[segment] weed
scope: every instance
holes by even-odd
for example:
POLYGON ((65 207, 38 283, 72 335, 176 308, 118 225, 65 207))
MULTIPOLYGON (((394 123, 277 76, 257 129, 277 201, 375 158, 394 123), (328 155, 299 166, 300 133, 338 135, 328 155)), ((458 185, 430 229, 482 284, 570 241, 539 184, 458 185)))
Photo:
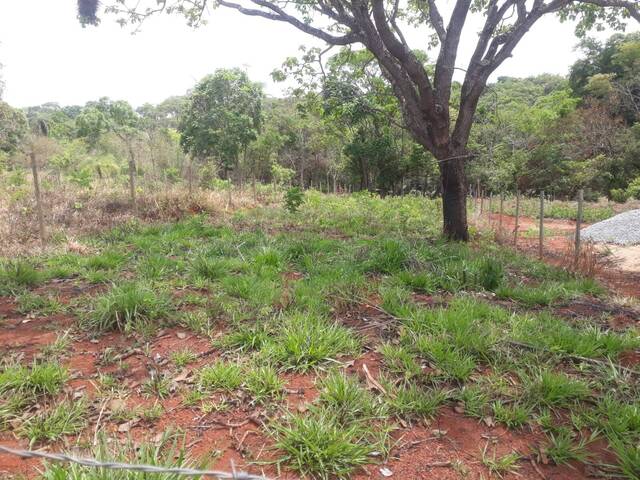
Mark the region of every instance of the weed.
POLYGON ((197 355, 188 349, 181 349, 183 350, 172 352, 170 357, 175 366, 180 369, 191 363, 197 359, 197 355))
POLYGON ((416 340, 416 349, 422 354, 430 358, 436 369, 440 371, 445 377, 461 381, 467 380, 477 367, 476 363, 473 357, 453 345, 446 339, 442 339, 421 335, 416 340))
POLYGON ((29 263, 23 260, 7 261, 0 265, 0 294, 5 295, 11 294, 22 288, 26 288, 33 287, 39 284, 43 278, 42 274, 29 263))
POLYGON ((284 382, 280 379, 276 370, 272 366, 267 365, 251 369, 247 374, 245 383, 247 391, 251 394, 253 403, 263 403, 267 401, 280 399, 283 395, 284 389, 284 382))
POLYGON ((500 478, 507 474, 516 472, 519 468, 518 463, 521 457, 518 453, 514 452, 509 453, 503 456, 497 456, 497 454, 494 450, 493 455, 489 456, 487 453, 488 447, 488 443, 482 451, 482 455, 481 459, 483 464, 491 473, 496 475, 500 478))
POLYGON ((219 360, 212 364, 201 368, 198 374, 198 384, 201 389, 206 390, 221 390, 232 391, 238 388, 243 382, 244 375, 242 369, 238 364, 219 360))
POLYGON ((83 429, 86 424, 86 418, 88 407, 86 401, 64 401, 50 409, 28 418, 23 422, 19 430, 19 434, 29 439, 31 447, 39 441, 54 442, 61 439, 65 436, 77 433, 83 429))
POLYGON ((165 316, 170 305, 169 298, 153 289, 149 285, 132 282, 113 287, 108 293, 101 296, 97 299, 94 310, 84 323, 87 328, 101 332, 115 329, 128 332, 157 320, 165 316))
POLYGON ((69 349, 72 343, 72 338, 69 330, 68 330, 57 336, 56 340, 52 343, 43 347, 42 354, 45 358, 58 357, 62 356, 69 351, 69 349))
POLYGON ((576 401, 585 399, 590 393, 589 385, 580 380, 574 379, 563 373, 558 373, 547 370, 541 369, 535 372, 533 376, 523 375, 521 377, 525 388, 527 401, 532 405, 552 407, 569 407, 576 401))
POLYGON ((473 417, 482 418, 486 415, 486 411, 488 406, 489 400, 488 396, 484 390, 478 386, 474 385, 464 385, 457 396, 457 399, 461 402, 464 409, 464 414, 473 417))
POLYGON ((618 437, 614 437, 609 438, 609 443, 618 460, 622 474, 629 480, 637 480, 640 476, 640 445, 632 443, 627 443, 618 437))
POLYGON ((437 410, 444 402, 448 396, 446 392, 437 389, 433 390, 429 390, 413 385, 408 386, 402 386, 393 390, 387 400, 390 411, 401 418, 411 417, 424 418, 432 418, 436 415, 437 410))
POLYGON ((523 405, 515 403, 510 404, 506 404, 500 401, 497 401, 492 404, 493 413, 495 420, 512 429, 519 428, 527 424, 529 420, 530 413, 530 409, 523 405))
POLYGON ((360 347, 360 343, 357 337, 348 329, 313 315, 296 313, 283 319, 280 333, 267 343, 262 350, 263 354, 275 362, 280 364, 287 368, 303 371, 326 361, 342 355, 356 353, 360 347))
MULTIPOLYGON (((130 439, 125 443, 108 441, 107 437, 100 434, 98 445, 83 456, 99 459, 97 460, 137 464, 183 468, 204 468, 206 465, 193 462, 188 458, 186 449, 180 445, 184 445, 184 438, 169 431, 162 434, 161 438, 150 442, 141 442, 130 439)), ((124 470, 111 470, 107 471, 93 467, 87 467, 76 464, 58 463, 47 463, 42 474, 43 480, 107 480, 140 480, 145 479, 152 480, 180 480, 180 476, 175 474, 163 474, 135 473, 124 470)))
POLYGON ((422 369, 415 355, 406 348, 402 346, 385 343, 379 349, 379 350, 383 357, 386 366, 391 372, 402 376, 407 379, 418 376, 422 374, 422 369))
POLYGON ((141 387, 141 391, 146 397, 150 397, 154 396, 163 399, 167 398, 171 392, 171 379, 163 374, 153 371, 151 371, 150 378, 143 383, 141 387))
POLYGON ((47 297, 35 294, 28 291, 25 292, 17 296, 16 295, 17 312, 24 315, 25 314, 36 313, 45 316, 47 316, 61 313, 65 311, 65 307, 57 298, 51 297, 47 297))
POLYGON ((277 462, 281 463, 286 462, 295 470, 306 476, 327 480, 334 477, 342 479, 349 477, 351 473, 361 466, 370 462, 369 455, 376 447, 367 441, 367 430, 360 424, 345 426, 337 422, 331 411, 315 410, 312 414, 296 415, 290 414, 284 419, 272 425, 273 433, 276 441, 275 445, 283 454, 277 462))
POLYGON ((10 365, 4 368, 0 373, 0 394, 7 392, 11 392, 28 396, 48 395, 53 396, 61 392, 64 384, 68 378, 68 371, 57 362, 50 361, 48 362, 38 363, 34 362, 29 368, 16 364, 10 365))
POLYGON ((561 427, 555 432, 550 432, 547 437, 548 444, 544 450, 548 458, 558 465, 567 464, 572 461, 584 462, 590 457, 586 447, 593 439, 586 440, 582 437, 577 444, 574 440, 575 436, 571 430, 565 427, 561 427))
POLYGON ((382 409, 376 398, 367 390, 361 386, 356 377, 350 377, 339 371, 333 371, 319 382, 320 391, 319 400, 327 409, 333 413, 337 422, 346 425, 356 420, 368 420, 380 416, 382 409))

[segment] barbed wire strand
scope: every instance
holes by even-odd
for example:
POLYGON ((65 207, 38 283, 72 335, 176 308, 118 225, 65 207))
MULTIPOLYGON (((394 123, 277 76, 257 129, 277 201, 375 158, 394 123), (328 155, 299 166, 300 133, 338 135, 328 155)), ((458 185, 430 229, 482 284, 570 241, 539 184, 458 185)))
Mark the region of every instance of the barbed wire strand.
POLYGON ((104 462, 89 458, 79 458, 61 453, 51 453, 27 450, 15 449, 0 445, 0 451, 11 455, 15 455, 24 458, 39 458, 59 462, 73 463, 88 467, 101 468, 116 470, 124 470, 148 473, 171 474, 178 475, 212 477, 221 480, 269 480, 265 477, 244 472, 229 472, 206 470, 197 470, 189 468, 171 467, 163 467, 150 465, 130 464, 114 462, 104 462))

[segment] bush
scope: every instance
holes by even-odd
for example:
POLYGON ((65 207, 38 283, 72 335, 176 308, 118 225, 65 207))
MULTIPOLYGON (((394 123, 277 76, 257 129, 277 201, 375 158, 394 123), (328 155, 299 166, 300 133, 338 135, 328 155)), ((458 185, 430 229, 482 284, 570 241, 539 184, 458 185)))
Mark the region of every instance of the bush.
POLYGON ((290 213, 295 213, 304 202, 304 192, 298 187, 292 187, 286 191, 284 199, 285 203, 285 207, 290 213))
POLYGON ((614 189, 610 191, 610 198, 615 202, 620 203, 624 203, 628 200, 629 196, 629 195, 626 190, 620 189, 614 189))
POLYGON ((626 192, 627 198, 631 197, 636 199, 640 199, 640 176, 636 178, 628 185, 626 192))

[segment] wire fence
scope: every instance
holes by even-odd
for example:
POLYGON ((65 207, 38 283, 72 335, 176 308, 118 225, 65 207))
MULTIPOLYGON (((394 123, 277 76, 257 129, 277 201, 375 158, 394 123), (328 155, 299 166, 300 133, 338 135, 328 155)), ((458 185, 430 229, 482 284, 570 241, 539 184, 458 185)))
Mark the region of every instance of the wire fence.
POLYGON ((131 464, 105 461, 101 461, 91 458, 80 458, 61 453, 51 453, 36 451, 16 449, 0 445, 0 452, 25 458, 35 458, 48 460, 58 462, 73 463, 88 467, 116 470, 123 470, 135 472, 162 474, 181 475, 189 477, 208 477, 223 480, 269 480, 268 478, 260 475, 251 474, 246 472, 236 471, 233 467, 231 472, 211 470, 198 470, 189 468, 175 467, 166 467, 151 465, 131 464))

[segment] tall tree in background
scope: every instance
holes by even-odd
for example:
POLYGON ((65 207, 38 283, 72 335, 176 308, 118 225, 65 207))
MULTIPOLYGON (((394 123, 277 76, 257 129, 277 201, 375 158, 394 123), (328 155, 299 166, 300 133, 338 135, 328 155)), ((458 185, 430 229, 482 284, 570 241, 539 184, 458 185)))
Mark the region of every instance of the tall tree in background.
POLYGON ((85 138, 90 145, 95 144, 102 134, 109 132, 117 136, 126 147, 128 155, 129 185, 131 203, 135 208, 136 188, 136 159, 134 144, 140 133, 139 128, 140 118, 126 101, 113 101, 107 98, 102 98, 97 102, 89 102, 76 119, 76 124, 79 136, 85 138))
MULTIPOLYGON (((245 0, 241 3, 225 0, 160 0, 136 1, 118 0, 106 7, 107 11, 119 15, 121 21, 139 23, 154 14, 162 12, 183 14, 191 26, 199 24, 208 5, 233 9, 243 14, 287 23, 331 45, 364 45, 375 57, 399 100, 406 125, 417 142, 439 159, 442 185, 444 234, 451 239, 467 240, 465 161, 468 157, 467 145, 477 104, 489 77, 512 53, 520 41, 536 22, 546 15, 557 14, 562 19, 577 19, 577 34, 583 34, 591 28, 605 24, 621 30, 625 19, 632 18, 640 22, 640 8, 635 0, 456 0, 449 14, 443 10, 444 0, 430 0, 401 3, 397 0, 245 0), (465 75, 457 105, 452 107, 452 85, 460 41, 469 14, 483 16, 483 25, 477 36, 476 45, 468 65, 464 66, 465 75), (400 21, 424 28, 427 46, 439 49, 434 68, 429 70, 408 43, 399 25, 400 21)), ((96 24, 96 0, 78 0, 80 22, 96 24)))
POLYGON ((246 73, 238 69, 226 70, 222 69, 203 79, 195 88, 187 102, 178 127, 181 137, 180 143, 185 152, 199 160, 216 159, 225 179, 229 177, 229 172, 236 167, 241 153, 245 152, 250 142, 255 140, 262 123, 261 110, 263 93, 260 85, 250 81, 246 73))

